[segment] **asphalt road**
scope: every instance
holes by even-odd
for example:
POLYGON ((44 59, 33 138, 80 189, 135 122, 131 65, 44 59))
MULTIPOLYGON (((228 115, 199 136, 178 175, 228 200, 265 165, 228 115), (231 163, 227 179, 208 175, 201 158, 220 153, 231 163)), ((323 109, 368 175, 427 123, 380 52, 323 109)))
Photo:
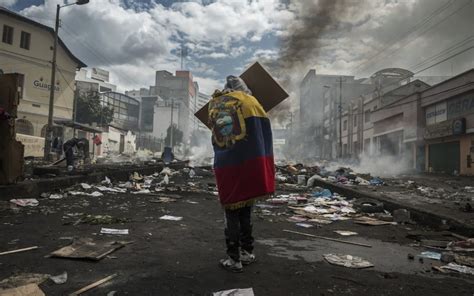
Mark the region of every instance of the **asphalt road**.
POLYGON ((58 274, 67 271, 69 278, 65 284, 57 285, 48 280, 40 286, 47 295, 65 295, 111 274, 119 274, 113 280, 84 295, 104 295, 115 290, 117 295, 209 295, 213 292, 235 288, 253 288, 256 295, 474 295, 474 277, 460 274, 440 274, 432 271, 431 264, 438 262, 425 259, 423 263, 407 258, 408 253, 417 254, 426 249, 410 246, 415 242, 406 238, 407 231, 424 229, 415 225, 364 226, 345 221, 308 229, 300 228, 293 223, 286 221, 286 208, 272 209, 270 215, 254 214, 254 235, 257 240, 255 252, 259 261, 245 268, 243 274, 234 274, 219 268, 218 261, 225 256, 223 233, 223 214, 216 197, 205 193, 181 192, 176 202, 156 203, 154 196, 127 194, 110 194, 100 197, 71 196, 58 200, 40 199, 40 206, 12 211, 7 203, 0 205, 1 251, 39 245, 40 249, 22 253, 0 256, 0 279, 23 272, 58 274), (44 257, 61 246, 67 245, 70 237, 83 238, 127 240, 135 242, 115 252, 98 262, 52 258, 44 257), (356 270, 327 264, 321 256, 326 253, 341 253, 360 256, 372 262, 376 267, 362 270, 356 270), (109 225, 73 224, 80 213, 109 215, 130 220, 127 222, 109 225), (370 244, 372 249, 309 238, 284 232, 283 228, 293 230, 370 244), (130 235, 116 236, 99 234, 101 227, 129 229, 130 235), (333 230, 348 230, 359 232, 358 236, 347 238, 338 236, 333 230), (158 218, 166 214, 183 217, 182 221, 163 221, 158 218))

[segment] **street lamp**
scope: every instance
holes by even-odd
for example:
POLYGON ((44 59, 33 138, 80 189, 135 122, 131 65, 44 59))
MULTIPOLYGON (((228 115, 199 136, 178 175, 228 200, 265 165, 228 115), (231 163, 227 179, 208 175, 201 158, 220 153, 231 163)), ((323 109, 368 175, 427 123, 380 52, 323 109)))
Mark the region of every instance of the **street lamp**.
POLYGON ((45 135, 44 158, 45 160, 49 160, 49 157, 51 149, 52 136, 53 122, 54 102, 54 98, 56 69, 57 65, 56 66, 57 47, 58 39, 59 21, 60 9, 64 7, 75 5, 83 5, 89 3, 89 0, 79 0, 75 2, 63 5, 62 6, 58 4, 57 7, 55 23, 54 36, 53 53, 51 74, 50 87, 49 107, 48 118, 48 122, 46 131, 45 135))

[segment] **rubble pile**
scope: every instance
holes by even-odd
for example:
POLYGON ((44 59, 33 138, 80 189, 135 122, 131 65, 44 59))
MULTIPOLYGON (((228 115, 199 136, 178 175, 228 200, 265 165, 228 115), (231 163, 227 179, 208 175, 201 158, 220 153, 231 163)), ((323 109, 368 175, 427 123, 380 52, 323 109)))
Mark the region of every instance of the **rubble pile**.
POLYGON ((380 186, 385 184, 384 180, 378 177, 374 177, 369 174, 358 174, 348 167, 341 167, 334 170, 330 170, 323 166, 306 166, 302 164, 297 164, 295 165, 277 165, 277 172, 276 179, 279 183, 287 186, 290 185, 306 186, 310 187, 314 186, 315 180, 321 180, 350 186, 354 185, 369 186, 380 186))

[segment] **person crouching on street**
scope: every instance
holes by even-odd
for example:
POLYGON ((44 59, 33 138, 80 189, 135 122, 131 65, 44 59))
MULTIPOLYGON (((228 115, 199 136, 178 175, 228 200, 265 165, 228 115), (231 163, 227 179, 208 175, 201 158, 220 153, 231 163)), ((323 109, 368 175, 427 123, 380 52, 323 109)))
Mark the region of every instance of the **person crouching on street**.
POLYGON ((78 151, 81 151, 83 155, 82 155, 85 161, 89 159, 89 142, 87 139, 83 138, 75 138, 75 137, 63 143, 63 150, 65 155, 67 166, 68 171, 72 171, 74 168, 74 147, 76 147, 78 151))
POLYGON ((257 200, 266 198, 275 192, 275 171, 272 142, 272 135, 270 121, 261 105, 251 93, 242 79, 234 76, 228 76, 224 91, 215 91, 209 105, 209 122, 212 132, 212 142, 214 150, 214 171, 220 200, 225 212, 225 237, 228 258, 220 260, 220 266, 234 272, 243 272, 243 266, 255 262, 251 219, 252 207, 257 200))

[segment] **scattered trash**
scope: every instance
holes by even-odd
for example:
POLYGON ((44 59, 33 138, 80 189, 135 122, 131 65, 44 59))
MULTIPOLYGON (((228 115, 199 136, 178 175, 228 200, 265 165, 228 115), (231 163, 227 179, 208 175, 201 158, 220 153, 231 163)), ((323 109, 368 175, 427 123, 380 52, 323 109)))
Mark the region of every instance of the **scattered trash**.
MULTIPOLYGON (((176 202, 177 200, 173 198, 165 197, 159 197, 158 199, 154 199, 149 201, 149 202, 156 203, 163 203, 176 202)), ((197 202, 187 201, 188 203, 192 203, 197 204, 197 202)))
POLYGON ((67 282, 68 276, 67 272, 65 270, 63 273, 55 276, 49 276, 49 279, 53 281, 56 284, 63 284, 67 282))
POLYGON ((96 287, 102 284, 111 280, 117 276, 117 274, 114 274, 107 277, 95 282, 80 289, 68 295, 70 296, 74 296, 79 295, 96 287))
POLYGON ((158 219, 162 220, 177 221, 179 221, 183 219, 183 217, 180 217, 168 215, 163 215, 165 216, 162 216, 158 219))
POLYGON ((314 197, 319 197, 330 198, 332 197, 332 193, 331 191, 327 189, 322 189, 324 190, 317 192, 315 192, 311 195, 314 197))
POLYGON ((297 226, 305 228, 310 228, 314 227, 313 225, 305 223, 296 223, 296 227, 297 226))
POLYGON ((45 281, 49 278, 49 274, 29 273, 21 273, 23 274, 19 274, 11 276, 0 281, 0 295, 2 295, 2 289, 9 289, 17 287, 24 286, 30 284, 34 284, 39 285, 45 281))
POLYGON ((71 245, 63 247, 51 253, 51 256, 54 257, 74 259, 82 259, 98 261, 102 259, 106 256, 128 244, 130 242, 110 241, 101 241, 95 240, 88 238, 82 238, 74 241, 71 245))
POLYGON ((455 263, 450 263, 446 265, 439 267, 440 269, 445 270, 449 270, 467 274, 474 275, 474 268, 457 264, 455 263))
POLYGON ((297 184, 300 185, 305 185, 306 183, 306 176, 304 175, 298 175, 297 178, 297 184))
POLYGON ((103 196, 103 194, 101 192, 95 191, 93 193, 87 194, 88 196, 97 197, 103 196))
POLYGON ((363 225, 377 226, 384 225, 394 225, 398 224, 395 222, 391 222, 379 220, 374 218, 368 217, 362 216, 364 217, 359 217, 353 220, 354 222, 355 223, 363 225))
POLYGON ((101 183, 101 184, 106 185, 111 185, 112 182, 111 181, 106 175, 105 178, 101 183))
POLYGON ((39 201, 37 199, 31 198, 27 198, 29 199, 11 199, 10 202, 19 206, 24 207, 35 207, 39 205, 39 201))
POLYGON ((92 186, 86 183, 81 183, 81 187, 85 190, 87 190, 92 188, 92 186))
POLYGON ((214 291, 213 296, 254 296, 254 293, 252 288, 247 288, 245 289, 233 289, 222 291, 215 292, 214 291))
POLYGON ((350 268, 361 269, 372 267, 374 266, 373 264, 366 260, 360 257, 350 255, 334 254, 324 254, 323 257, 325 260, 331 264, 350 268))
POLYGON ((129 230, 127 229, 119 229, 105 228, 101 228, 101 229, 100 233, 103 234, 121 235, 127 235, 129 234, 129 230))
POLYGON ((21 252, 25 252, 26 251, 38 249, 38 246, 32 246, 34 247, 30 247, 19 249, 8 251, 2 252, 1 251, 0 256, 4 255, 17 253, 21 252))
POLYGON ((5 290, 0 290, 0 296, 45 296, 45 293, 41 290, 37 284, 29 284, 22 286, 13 288, 5 290))
POLYGON ((64 196, 61 194, 51 194, 49 197, 49 199, 62 199, 64 196))
POLYGON ((297 234, 301 235, 315 238, 342 243, 354 245, 371 248, 373 246, 366 244, 348 241, 341 240, 332 238, 315 235, 300 232, 288 230, 282 230, 285 232, 297 234))
POLYGON ((358 235, 358 233, 356 232, 349 231, 339 230, 335 230, 334 232, 340 235, 345 236, 349 236, 358 235))
POLYGON ((441 253, 434 252, 430 251, 423 251, 425 252, 421 252, 418 256, 424 258, 436 260, 440 260, 441 258, 441 253))
POLYGON ((370 185, 376 186, 380 186, 384 184, 384 181, 381 179, 377 177, 374 178, 369 181, 370 185))

